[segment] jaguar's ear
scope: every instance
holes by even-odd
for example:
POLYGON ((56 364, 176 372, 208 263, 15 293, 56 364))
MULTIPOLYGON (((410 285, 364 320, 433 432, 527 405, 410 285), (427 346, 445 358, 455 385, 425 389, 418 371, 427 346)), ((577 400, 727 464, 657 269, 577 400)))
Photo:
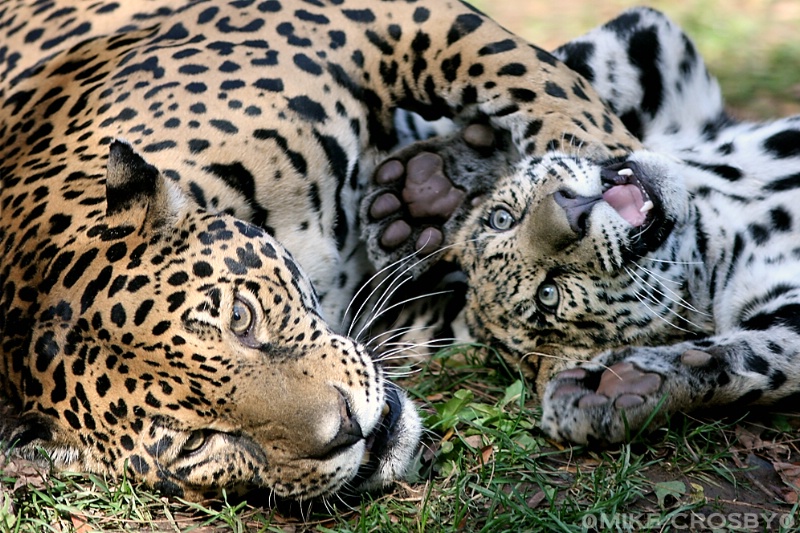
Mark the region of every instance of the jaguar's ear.
POLYGON ((176 186, 168 182, 158 169, 148 163, 128 144, 119 140, 111 142, 107 168, 106 191, 106 218, 120 218, 128 223, 135 221, 146 224, 155 228, 169 226, 178 216, 185 203, 185 198, 176 186))

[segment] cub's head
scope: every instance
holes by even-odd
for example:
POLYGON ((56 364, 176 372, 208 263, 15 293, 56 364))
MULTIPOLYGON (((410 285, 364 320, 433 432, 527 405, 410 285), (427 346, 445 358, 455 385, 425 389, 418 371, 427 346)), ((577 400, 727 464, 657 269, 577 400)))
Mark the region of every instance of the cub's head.
POLYGON ((581 358, 605 348, 671 334, 674 314, 684 314, 677 294, 681 280, 676 278, 685 266, 672 263, 680 243, 676 229, 687 218, 688 198, 683 181, 683 166, 673 159, 646 152, 635 152, 626 158, 601 162, 555 154, 523 160, 512 175, 503 178, 470 217, 454 241, 466 244, 460 260, 468 278, 468 302, 465 314, 470 329, 478 338, 491 339, 499 351, 537 379, 537 385, 545 384, 553 372, 570 365, 563 358, 564 347, 581 358))
POLYGON ((52 262, 71 267, 44 273, 53 286, 40 302, 27 352, 19 359, 28 361, 12 393, 22 404, 17 444, 27 450, 42 445, 58 468, 127 476, 144 481, 168 494, 192 498, 226 489, 266 487, 282 498, 305 499, 328 495, 347 485, 355 490, 380 487, 403 475, 415 451, 421 428, 412 404, 400 390, 388 383, 365 349, 351 339, 335 334, 321 317, 313 287, 286 250, 262 230, 229 216, 209 213, 188 202, 179 189, 122 142, 111 145, 106 184, 106 211, 94 228, 75 228, 89 238, 78 238, 52 262))

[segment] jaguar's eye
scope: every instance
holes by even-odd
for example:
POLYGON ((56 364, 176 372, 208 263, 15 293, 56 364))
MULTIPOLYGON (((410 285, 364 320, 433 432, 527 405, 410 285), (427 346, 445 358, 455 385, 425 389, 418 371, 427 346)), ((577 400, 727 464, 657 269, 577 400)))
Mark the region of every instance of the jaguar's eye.
POLYGON ((560 296, 558 288, 554 283, 546 282, 539 286, 537 293, 537 300, 542 307, 549 311, 554 311, 560 301, 560 296))
POLYGON ((243 336, 247 334, 252 326, 254 318, 254 313, 252 307, 245 301, 237 297, 234 301, 231 317, 230 326, 231 330, 238 336, 243 336))
POLYGON ((186 441, 183 445, 181 449, 181 453, 185 454, 189 454, 194 452, 198 450, 206 443, 207 439, 207 433, 203 430, 196 430, 191 433, 186 441))
POLYGON ((501 207, 497 207, 491 212, 489 218, 489 224, 492 229, 499 231, 505 231, 509 229, 514 225, 516 221, 512 214, 506 209, 501 207))

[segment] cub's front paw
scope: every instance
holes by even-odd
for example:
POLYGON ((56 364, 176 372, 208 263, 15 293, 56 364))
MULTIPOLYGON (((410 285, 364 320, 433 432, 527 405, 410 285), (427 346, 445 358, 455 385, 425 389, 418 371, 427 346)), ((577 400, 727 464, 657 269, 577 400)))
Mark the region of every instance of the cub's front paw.
MULTIPOLYGON (((644 371, 631 362, 623 361, 606 368, 590 363, 585 366, 567 370, 555 375, 548 385, 542 403, 543 408, 542 427, 554 439, 581 444, 604 444, 621 442, 635 435, 651 418, 661 401, 664 379, 660 374, 644 371)), ((657 413, 654 419, 660 419, 657 413)))
POLYGON ((378 268, 412 255, 425 256, 440 249, 448 243, 448 237, 456 231, 459 219, 467 213, 471 205, 489 189, 496 179, 510 168, 510 152, 502 147, 502 135, 484 124, 471 124, 458 133, 415 143, 393 154, 377 167, 361 208, 362 225, 371 260, 378 268))
POLYGON ((379 239, 380 243, 385 249, 392 250, 402 246, 413 237, 413 249, 423 254, 437 250, 444 240, 441 226, 463 202, 466 192, 457 186, 445 175, 443 158, 438 154, 431 152, 421 152, 404 163, 397 159, 390 159, 377 168, 374 179, 378 186, 403 187, 400 191, 388 190, 375 198, 369 209, 369 215, 373 221, 392 220, 385 227, 379 239))

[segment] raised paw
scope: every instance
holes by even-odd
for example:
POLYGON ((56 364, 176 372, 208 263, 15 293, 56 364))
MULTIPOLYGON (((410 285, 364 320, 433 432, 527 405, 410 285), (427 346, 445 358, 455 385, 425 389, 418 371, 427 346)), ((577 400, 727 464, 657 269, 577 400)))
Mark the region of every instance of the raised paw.
MULTIPOLYGON (((443 236, 441 229, 435 225, 447 220, 464 199, 465 192, 454 185, 445 175, 443 159, 437 153, 423 152, 411 158, 404 167, 397 159, 387 160, 376 170, 375 181, 381 185, 388 185, 404 177, 405 181, 399 197, 393 192, 387 192, 376 197, 370 208, 370 216, 375 220, 381 220, 405 210, 411 219, 429 225, 419 231, 414 248, 422 253, 432 252, 442 244, 443 236)), ((412 226, 402 217, 389 223, 379 240, 384 247, 391 249, 400 245, 413 234, 412 226)))
POLYGON ((631 362, 623 361, 606 368, 592 365, 566 370, 556 375, 548 385, 543 400, 543 411, 542 426, 553 438, 584 444, 621 442, 636 434, 651 417, 657 408, 662 395, 663 377, 659 374, 642 370, 631 362))
POLYGON ((471 201, 483 195, 500 175, 511 167, 509 150, 501 149, 500 134, 483 124, 471 124, 458 133, 415 143, 392 155, 377 167, 362 206, 362 222, 371 259, 378 267, 413 254, 424 256, 436 251, 446 244, 447 236, 457 229, 458 220, 468 211, 471 201))

